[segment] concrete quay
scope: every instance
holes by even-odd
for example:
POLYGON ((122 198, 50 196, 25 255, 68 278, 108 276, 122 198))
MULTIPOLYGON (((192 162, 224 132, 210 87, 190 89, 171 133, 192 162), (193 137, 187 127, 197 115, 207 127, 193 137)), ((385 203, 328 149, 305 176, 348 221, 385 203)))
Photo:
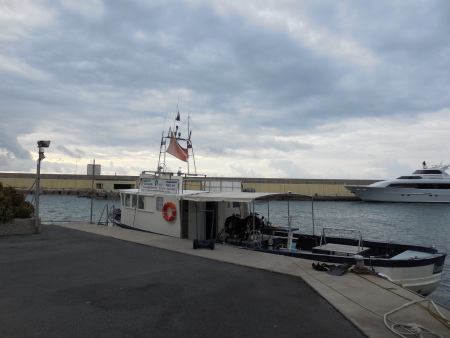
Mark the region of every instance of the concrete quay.
MULTIPOLYGON (((220 245, 213 250, 192 248, 192 241, 119 228, 85 223, 69 223, 56 225, 43 225, 41 235, 7 236, 0 239, 0 337, 108 336, 197 337, 207 336, 224 337, 300 337, 397 337, 383 322, 384 315, 412 301, 423 301, 424 298, 386 280, 370 275, 360 275, 350 272, 338 277, 312 269, 311 261, 266 254, 220 245)), ((444 337, 450 336, 450 330, 421 306, 414 305, 389 316, 396 323, 416 323, 444 337)), ((450 318, 450 312, 440 309, 446 318, 450 318)))

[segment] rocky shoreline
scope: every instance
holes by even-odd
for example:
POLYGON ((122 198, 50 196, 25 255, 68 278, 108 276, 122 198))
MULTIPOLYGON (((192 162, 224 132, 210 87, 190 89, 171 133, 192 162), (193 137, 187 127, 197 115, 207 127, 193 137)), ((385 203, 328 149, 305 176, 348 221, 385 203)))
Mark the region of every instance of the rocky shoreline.
MULTIPOLYGON (((59 189, 44 189, 41 193, 41 195, 67 195, 76 196, 80 198, 92 198, 100 200, 120 199, 119 192, 110 191, 102 190, 93 190, 89 189, 77 190, 69 189, 65 190, 59 189)), ((36 193, 34 189, 23 189, 17 188, 16 190, 20 191, 28 195, 36 193)))

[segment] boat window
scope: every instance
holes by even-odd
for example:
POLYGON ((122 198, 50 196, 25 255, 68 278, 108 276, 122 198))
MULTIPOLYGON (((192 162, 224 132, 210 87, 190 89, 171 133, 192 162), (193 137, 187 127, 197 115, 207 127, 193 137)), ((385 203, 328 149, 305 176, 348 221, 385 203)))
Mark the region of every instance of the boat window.
POLYGON ((423 177, 419 176, 402 176, 400 177, 396 178, 398 179, 420 179, 423 177))
POLYGON ((403 188, 418 188, 418 184, 412 183, 391 183, 393 184, 389 184, 388 187, 403 188))
POLYGON ((130 206, 131 196, 130 194, 126 194, 125 197, 124 206, 130 207, 128 206, 130 206))
POLYGON ((404 188, 425 189, 450 189, 450 184, 446 183, 397 183, 393 183, 387 186, 389 187, 404 188))
POLYGON ((157 197, 156 200, 156 210, 158 211, 162 211, 163 203, 163 197, 157 197))
POLYGON ((450 184, 443 184, 433 183, 430 183, 426 184, 419 184, 418 187, 420 189, 450 189, 450 184))
POLYGON ((418 187, 420 189, 436 189, 435 184, 419 184, 418 187))
POLYGON ((138 196, 138 209, 143 209, 141 210, 145 209, 145 205, 144 200, 145 202, 145 197, 143 196, 138 196))
POLYGON ((439 174, 439 175, 443 173, 439 170, 417 170, 412 174, 439 174))
POLYGON ((137 197, 136 195, 132 195, 132 208, 135 208, 137 203, 137 197))

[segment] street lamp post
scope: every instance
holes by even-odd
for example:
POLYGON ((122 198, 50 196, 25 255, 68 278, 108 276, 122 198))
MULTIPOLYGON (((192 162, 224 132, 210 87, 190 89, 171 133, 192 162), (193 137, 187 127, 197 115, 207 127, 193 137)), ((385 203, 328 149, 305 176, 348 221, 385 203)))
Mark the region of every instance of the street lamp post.
POLYGON ((40 163, 45 157, 43 148, 47 148, 51 145, 49 140, 43 141, 42 139, 41 141, 37 141, 38 148, 39 150, 38 154, 37 167, 36 189, 35 196, 35 227, 38 228, 39 226, 39 206, 40 184, 40 163))

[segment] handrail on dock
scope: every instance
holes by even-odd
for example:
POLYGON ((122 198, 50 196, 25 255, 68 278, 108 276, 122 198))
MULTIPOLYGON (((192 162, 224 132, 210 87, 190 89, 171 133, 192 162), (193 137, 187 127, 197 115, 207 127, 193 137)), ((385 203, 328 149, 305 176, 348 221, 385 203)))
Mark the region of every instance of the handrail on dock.
POLYGON ((107 203, 103 208, 99 219, 97 223, 99 225, 103 225, 108 226, 109 224, 109 220, 114 226, 114 213, 115 207, 112 203, 110 207, 107 203), (105 212, 106 209, 106 221, 102 223, 102 219, 105 212), (112 214, 113 219, 110 219, 111 215, 112 212, 113 216, 112 214))

